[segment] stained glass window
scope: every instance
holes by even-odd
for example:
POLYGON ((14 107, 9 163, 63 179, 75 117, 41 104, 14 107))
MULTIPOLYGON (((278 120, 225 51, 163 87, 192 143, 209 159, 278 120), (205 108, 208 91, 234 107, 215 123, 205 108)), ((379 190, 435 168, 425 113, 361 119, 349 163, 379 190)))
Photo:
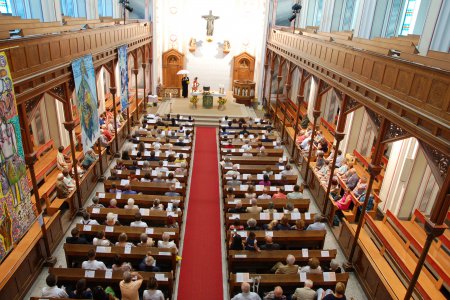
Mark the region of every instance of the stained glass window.
POLYGON ((11 6, 9 2, 11 2, 8 0, 0 0, 0 12, 3 14, 7 14, 12 13, 11 6))

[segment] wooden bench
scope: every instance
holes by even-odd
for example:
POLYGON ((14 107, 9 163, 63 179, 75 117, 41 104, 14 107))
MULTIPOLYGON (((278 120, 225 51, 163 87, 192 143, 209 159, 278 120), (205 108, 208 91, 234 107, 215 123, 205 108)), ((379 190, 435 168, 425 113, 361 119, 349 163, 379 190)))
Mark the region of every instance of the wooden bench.
POLYGON ((183 209, 184 201, 184 197, 180 196, 176 197, 172 196, 154 195, 141 195, 139 194, 133 195, 118 193, 119 194, 107 193, 97 193, 98 199, 99 197, 99 202, 107 207, 111 199, 116 199, 118 206, 124 206, 129 198, 133 198, 135 200, 135 204, 141 207, 148 207, 152 205, 154 200, 159 199, 162 205, 163 203, 166 208, 167 204, 175 200, 179 202, 179 207, 183 209))
MULTIPOLYGON (((407 230, 412 229, 416 233, 420 235, 415 236, 423 241, 427 238, 426 237, 425 234, 423 230, 423 226, 425 225, 425 217, 423 213, 422 213, 417 209, 416 209, 411 219, 410 224, 406 223, 402 223, 409 229, 407 230), (418 231, 419 227, 423 231, 418 231)), ((443 248, 446 251, 450 251, 450 230, 448 229, 446 230, 445 230, 444 234, 439 237, 438 237, 437 241, 439 248, 443 248)), ((447 219, 448 221, 449 212, 447 215, 447 219)))
POLYGON ((147 208, 138 209, 110 208, 87 208, 87 210, 90 214, 92 219, 98 220, 100 224, 104 222, 108 213, 112 213, 116 215, 118 220, 121 224, 128 225, 135 220, 135 213, 140 212, 142 216, 142 221, 146 222, 150 226, 165 226, 170 215, 174 220, 180 224, 182 221, 182 212, 174 213, 164 211, 154 210, 150 210, 147 208))
MULTIPOLYGON (((117 170, 117 177, 124 179, 133 178, 141 179, 145 177, 146 174, 150 174, 151 178, 154 179, 157 177, 157 173, 155 170, 149 171, 142 171, 140 169, 136 170, 117 170)), ((182 175, 174 175, 174 178, 178 180, 180 182, 185 183, 189 180, 186 176, 182 175)), ((163 176, 162 175, 162 179, 167 179, 168 177, 168 173, 164 172, 162 172, 163 176)))
MULTIPOLYGON (((270 181, 272 185, 281 185, 283 184, 294 185, 296 184, 298 180, 298 176, 296 175, 289 175, 283 176, 280 174, 276 174, 274 175, 270 175, 269 177, 269 181, 270 181)), ((256 175, 248 174, 239 174, 241 175, 237 176, 237 180, 241 180, 242 182, 255 184, 255 185, 259 183, 259 182, 263 180, 263 174, 254 174, 256 175)), ((223 175, 222 181, 225 182, 234 178, 230 175, 223 175)))
POLYGON ((96 258, 108 265, 113 265, 115 256, 117 255, 124 261, 131 263, 136 271, 140 264, 148 253, 151 253, 157 262, 157 266, 161 268, 164 271, 175 271, 176 267, 176 256, 175 249, 166 249, 154 247, 131 247, 130 253, 126 253, 125 248, 120 246, 102 247, 92 245, 72 244, 65 243, 63 247, 66 259, 67 266, 71 267, 75 265, 81 266, 82 262, 87 260, 87 254, 89 250, 94 249, 96 252, 96 258))
POLYGON ((322 266, 329 267, 329 264, 332 259, 336 258, 337 252, 336 248, 331 250, 309 250, 305 257, 302 250, 263 250, 259 252, 244 250, 229 250, 227 255, 228 269, 231 272, 254 272, 269 273, 271 268, 278 262, 285 263, 286 257, 290 254, 294 255, 296 260, 296 264, 303 266, 307 264, 310 258, 318 258, 322 266))
MULTIPOLYGON (((260 150, 256 149, 252 149, 248 151, 244 151, 244 149, 229 149, 221 148, 220 153, 223 156, 233 155, 234 156, 241 156, 245 153, 250 153, 254 156, 257 156, 260 152, 260 150)), ((278 158, 283 156, 284 150, 282 149, 266 149, 265 152, 267 156, 274 157, 278 157, 278 158)))
MULTIPOLYGON (((302 285, 298 274, 249 274, 249 277, 252 278, 256 277, 260 278, 259 288, 259 292, 262 293, 272 291, 277 286, 281 284, 282 285, 284 294, 292 294, 295 290, 297 288, 302 285)), ((342 282, 347 285, 349 277, 349 273, 335 273, 335 280, 325 280, 323 274, 314 274, 306 273, 306 279, 311 279, 314 283, 314 289, 321 287, 325 289, 334 289, 337 282, 342 282)), ((230 286, 230 295, 234 295, 240 291, 241 282, 237 281, 237 274, 230 274, 229 282, 230 286)))
MULTIPOLYGON (((326 233, 326 230, 306 230, 302 231, 290 230, 283 230, 281 231, 273 231, 273 242, 280 244, 281 247, 285 247, 287 249, 300 249, 304 248, 315 249, 323 249, 324 242, 326 233)), ((261 230, 255 232, 257 240, 261 243, 264 239, 267 233, 261 230)), ((244 241, 247 236, 249 231, 237 231, 244 241)), ((227 240, 229 240, 232 231, 228 231, 227 236, 227 240)))
MULTIPOLYGON (((244 185, 236 186, 232 186, 224 185, 223 189, 225 194, 229 187, 232 187, 234 191, 234 195, 239 196, 237 197, 244 196, 246 192, 247 193, 249 185, 244 185)), ((278 189, 283 188, 284 188, 286 194, 293 191, 293 189, 294 185, 283 185, 281 186, 269 186, 269 191, 265 192, 270 195, 277 193, 278 189)), ((263 194, 264 192, 264 186, 260 185, 255 185, 255 189, 254 194, 255 192, 257 196, 263 194)))
MULTIPOLYGON (((266 149, 270 149, 274 148, 277 144, 276 140, 272 142, 250 142, 249 145, 253 147, 259 147, 260 145, 265 147, 266 149)), ((240 148, 246 143, 244 142, 241 141, 237 142, 232 142, 231 146, 233 146, 233 148, 240 148)), ((221 141, 220 143, 221 149, 230 149, 225 147, 223 146, 228 145, 228 142, 226 141, 221 141)))
MULTIPOLYGON (((174 184, 170 183, 161 183, 149 182, 129 181, 129 186, 130 184, 131 189, 137 192, 156 194, 163 194, 169 191, 171 186, 174 184)), ((105 190, 109 190, 112 188, 112 184, 115 184, 118 189, 123 189, 127 183, 123 182, 129 180, 120 180, 122 181, 114 180, 107 180, 104 182, 105 190)), ((176 192, 180 193, 181 195, 185 195, 186 189, 186 184, 182 183, 177 183, 180 184, 176 188, 176 192)))
MULTIPOLYGON (((404 280, 410 280, 417 264, 417 259, 414 258, 408 250, 403 247, 397 238, 398 236, 394 235, 381 221, 375 221, 370 215, 366 214, 365 217, 365 223, 368 229, 380 245, 381 250, 385 259, 393 261, 398 273, 398 276, 404 278, 404 280)), ((445 299, 444 295, 440 292, 438 287, 440 286, 437 280, 425 269, 423 269, 419 276, 416 286, 416 288, 422 297, 426 299, 445 299)))
MULTIPOLYGON (((108 285, 116 287, 115 291, 119 291, 118 287, 121 280, 123 280, 123 272, 119 271, 112 271, 112 278, 106 278, 105 275, 106 271, 103 270, 89 271, 94 277, 86 276, 88 274, 86 270, 78 268, 49 268, 49 274, 55 275, 58 279, 58 283, 65 285, 69 284, 73 285, 81 278, 85 278, 87 282, 87 287, 93 287, 97 285, 105 286, 108 285)), ((151 277, 155 277, 157 279, 159 288, 165 293, 165 296, 171 297, 173 286, 173 276, 172 272, 159 272, 155 273, 149 272, 139 272, 144 279, 147 280, 151 277)))
POLYGON ((116 242, 118 237, 122 233, 127 233, 128 241, 135 242, 140 242, 140 235, 145 232, 147 235, 155 240, 162 240, 162 234, 165 232, 171 233, 171 239, 178 245, 180 240, 180 236, 179 229, 177 228, 150 227, 146 228, 141 227, 119 226, 92 225, 87 225, 77 224, 76 227, 80 232, 81 235, 93 238, 96 236, 99 231, 103 231, 107 239, 108 239, 112 242, 116 242))
MULTIPOLYGON (((266 165, 264 166, 270 165, 274 165, 279 163, 279 157, 270 157, 266 156, 262 157, 258 157, 252 156, 253 157, 241 156, 225 156, 228 157, 233 164, 242 164, 249 165, 247 164, 260 165, 266 165)), ((286 163, 287 159, 288 158, 284 157, 283 158, 286 163)), ((221 157, 224 158, 224 156, 221 157)))
MULTIPOLYGON (((238 171, 243 174, 261 174, 265 171, 269 170, 276 174, 280 173, 281 171, 285 170, 285 166, 267 165, 252 165, 248 164, 242 165, 244 164, 239 164, 239 166, 238 171)), ((229 171, 232 170, 232 167, 223 167, 222 169, 222 173, 225 174, 229 171)))
POLYGON ((225 224, 227 228, 234 224, 235 220, 239 220, 239 223, 246 226, 249 219, 254 219, 263 231, 263 225, 269 223, 273 220, 281 220, 282 217, 287 217, 291 226, 294 225, 297 220, 303 220, 305 223, 305 227, 313 223, 314 217, 315 214, 307 213, 225 213, 225 224))
MULTIPOLYGON (((405 227, 403 223, 409 224, 409 221, 401 221, 388 209, 382 222, 387 226, 388 226, 392 233, 398 234, 403 243, 403 247, 409 252, 409 248, 418 259, 423 250, 423 246, 425 243, 426 235, 424 230, 420 228, 405 227)), ((444 284, 448 288, 450 281, 448 270, 450 270, 450 256, 434 242, 432 246, 433 249, 428 253, 426 260, 426 266, 433 276, 437 278, 437 285, 439 289, 444 284)))
MULTIPOLYGON (((283 211, 281 210, 286 207, 287 203, 290 203, 302 213, 309 211, 310 199, 258 199, 256 204, 264 209, 268 209, 269 203, 274 203, 274 208, 279 211, 283 211)), ((226 212, 229 209, 235 207, 236 201, 241 201, 243 207, 251 207, 251 199, 240 198, 242 199, 237 198, 230 200, 225 198, 225 202, 224 207, 226 212)))

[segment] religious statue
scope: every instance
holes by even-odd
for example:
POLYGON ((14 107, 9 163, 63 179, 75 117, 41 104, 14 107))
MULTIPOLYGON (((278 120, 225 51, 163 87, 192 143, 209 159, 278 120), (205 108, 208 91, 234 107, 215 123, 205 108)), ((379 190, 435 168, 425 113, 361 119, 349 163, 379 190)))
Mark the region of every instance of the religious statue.
POLYGON ((194 51, 196 50, 196 40, 195 38, 191 38, 189 45, 189 51, 193 52, 194 51))
POLYGON ((199 78, 195 77, 193 82, 192 89, 193 92, 197 92, 198 90, 199 85, 200 85, 198 81, 198 79, 199 78))
POLYGON ((209 13, 209 15, 205 15, 201 17, 207 20, 207 36, 211 37, 212 35, 213 37, 214 26, 214 22, 216 19, 220 19, 218 18, 220 17, 212 15, 212 10, 210 10, 209 13))
POLYGON ((229 53, 230 51, 230 42, 227 40, 225 40, 223 44, 223 53, 229 53))

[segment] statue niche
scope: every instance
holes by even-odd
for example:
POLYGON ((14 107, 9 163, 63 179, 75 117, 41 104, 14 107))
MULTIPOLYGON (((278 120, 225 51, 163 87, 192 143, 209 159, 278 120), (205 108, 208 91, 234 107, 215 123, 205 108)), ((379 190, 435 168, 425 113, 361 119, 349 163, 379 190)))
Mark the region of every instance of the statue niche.
POLYGON ((183 69, 184 63, 184 55, 176 50, 174 48, 163 53, 162 57, 163 61, 162 63, 163 75, 162 82, 163 80, 162 89, 162 94, 165 95, 166 91, 170 91, 173 97, 180 97, 181 93, 180 94, 181 86, 181 80, 180 75, 177 75, 177 72, 183 69))

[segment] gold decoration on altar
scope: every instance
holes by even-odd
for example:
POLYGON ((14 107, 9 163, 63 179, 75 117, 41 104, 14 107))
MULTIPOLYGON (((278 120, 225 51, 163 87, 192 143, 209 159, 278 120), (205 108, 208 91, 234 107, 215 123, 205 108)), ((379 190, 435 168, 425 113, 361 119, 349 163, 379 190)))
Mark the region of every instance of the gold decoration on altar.
POLYGON ((227 99, 223 97, 219 97, 218 102, 219 106, 218 104, 218 110, 224 109, 225 107, 225 105, 227 101, 227 99))

